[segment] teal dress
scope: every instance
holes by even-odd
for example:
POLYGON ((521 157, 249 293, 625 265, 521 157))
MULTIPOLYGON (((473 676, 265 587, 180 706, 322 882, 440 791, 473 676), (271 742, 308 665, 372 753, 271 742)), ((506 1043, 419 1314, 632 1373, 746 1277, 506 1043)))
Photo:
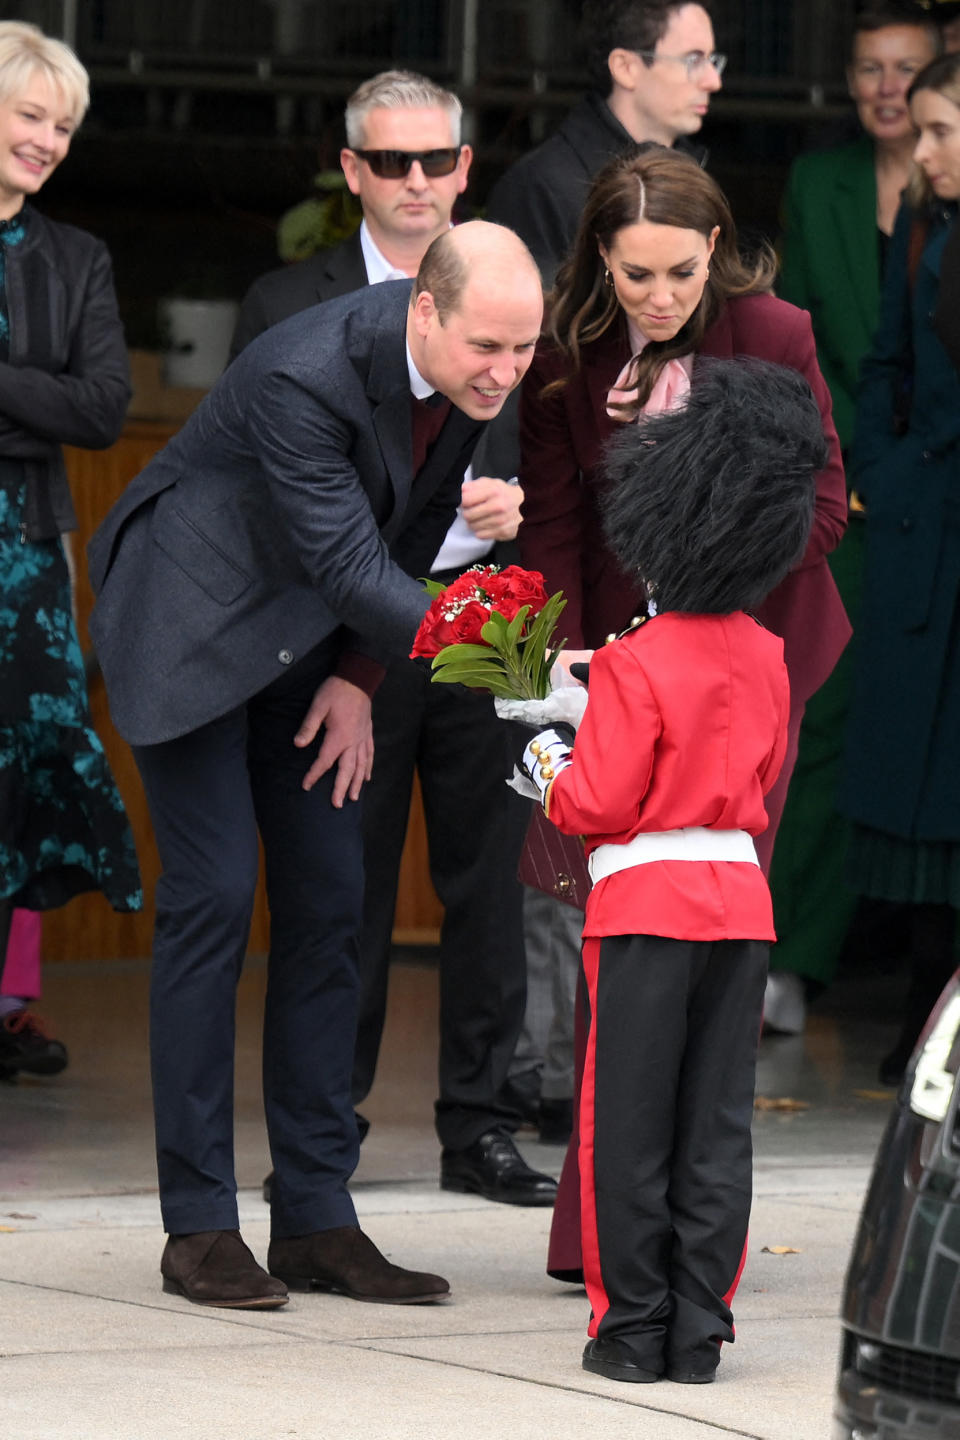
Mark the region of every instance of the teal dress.
MULTIPOLYGON (((37 911, 57 907, 83 891, 100 890, 119 912, 140 909, 142 896, 134 843, 101 742, 94 731, 88 705, 84 665, 72 614, 70 578, 60 538, 30 542, 23 527, 26 482, 24 462, 3 456, 0 460, 0 901, 37 911)), ((25 235, 21 217, 0 223, 0 363, 8 361, 9 335, 3 280, 5 253, 25 235)))

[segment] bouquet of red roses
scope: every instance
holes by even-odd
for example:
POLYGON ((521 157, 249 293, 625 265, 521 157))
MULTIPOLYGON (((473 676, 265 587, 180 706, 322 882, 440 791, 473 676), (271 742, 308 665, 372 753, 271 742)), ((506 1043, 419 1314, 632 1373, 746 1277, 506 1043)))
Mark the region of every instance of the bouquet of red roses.
POLYGON ((516 567, 476 566, 463 573, 447 587, 433 581, 426 582, 433 599, 417 633, 410 658, 431 658, 434 681, 463 684, 505 699, 544 699, 551 691, 550 673, 555 659, 564 642, 552 641, 557 622, 565 603, 561 591, 548 598, 541 574, 516 567))

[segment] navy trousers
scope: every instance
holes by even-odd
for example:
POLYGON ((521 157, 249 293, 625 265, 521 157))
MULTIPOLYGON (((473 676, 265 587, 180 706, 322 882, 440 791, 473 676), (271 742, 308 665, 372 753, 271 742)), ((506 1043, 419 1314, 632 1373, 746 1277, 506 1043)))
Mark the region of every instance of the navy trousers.
POLYGON ((292 742, 315 690, 330 671, 332 650, 321 646, 242 707, 174 741, 136 749, 163 868, 157 891, 151 998, 151 1052, 160 1195, 164 1227, 171 1235, 238 1227, 233 1148, 233 1098, 236 990, 248 939, 258 873, 258 830, 264 845, 271 932, 263 1043, 264 1106, 273 1164, 272 1232, 281 1237, 357 1223, 347 1185, 360 1153, 349 1091, 358 999, 357 950, 363 882, 360 806, 347 800, 339 811, 331 805, 331 774, 306 793, 300 786, 317 748, 297 749, 292 742))

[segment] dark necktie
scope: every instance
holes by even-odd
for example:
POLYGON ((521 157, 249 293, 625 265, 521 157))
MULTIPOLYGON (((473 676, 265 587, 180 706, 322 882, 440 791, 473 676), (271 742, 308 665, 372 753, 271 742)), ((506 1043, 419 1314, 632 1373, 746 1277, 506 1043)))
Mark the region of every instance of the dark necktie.
POLYGON ((425 401, 411 396, 412 414, 412 476, 416 476, 425 464, 432 446, 439 435, 451 407, 449 399, 437 392, 425 401))

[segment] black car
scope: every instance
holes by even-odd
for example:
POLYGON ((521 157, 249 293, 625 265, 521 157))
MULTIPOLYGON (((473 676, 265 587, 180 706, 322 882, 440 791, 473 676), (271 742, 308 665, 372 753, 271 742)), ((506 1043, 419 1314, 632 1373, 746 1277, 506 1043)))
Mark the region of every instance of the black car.
POLYGON ((945 989, 914 1052, 878 1152, 846 1278, 842 1314, 843 1332, 833 1434, 835 1440, 960 1440, 960 1055, 960 972, 945 989))

